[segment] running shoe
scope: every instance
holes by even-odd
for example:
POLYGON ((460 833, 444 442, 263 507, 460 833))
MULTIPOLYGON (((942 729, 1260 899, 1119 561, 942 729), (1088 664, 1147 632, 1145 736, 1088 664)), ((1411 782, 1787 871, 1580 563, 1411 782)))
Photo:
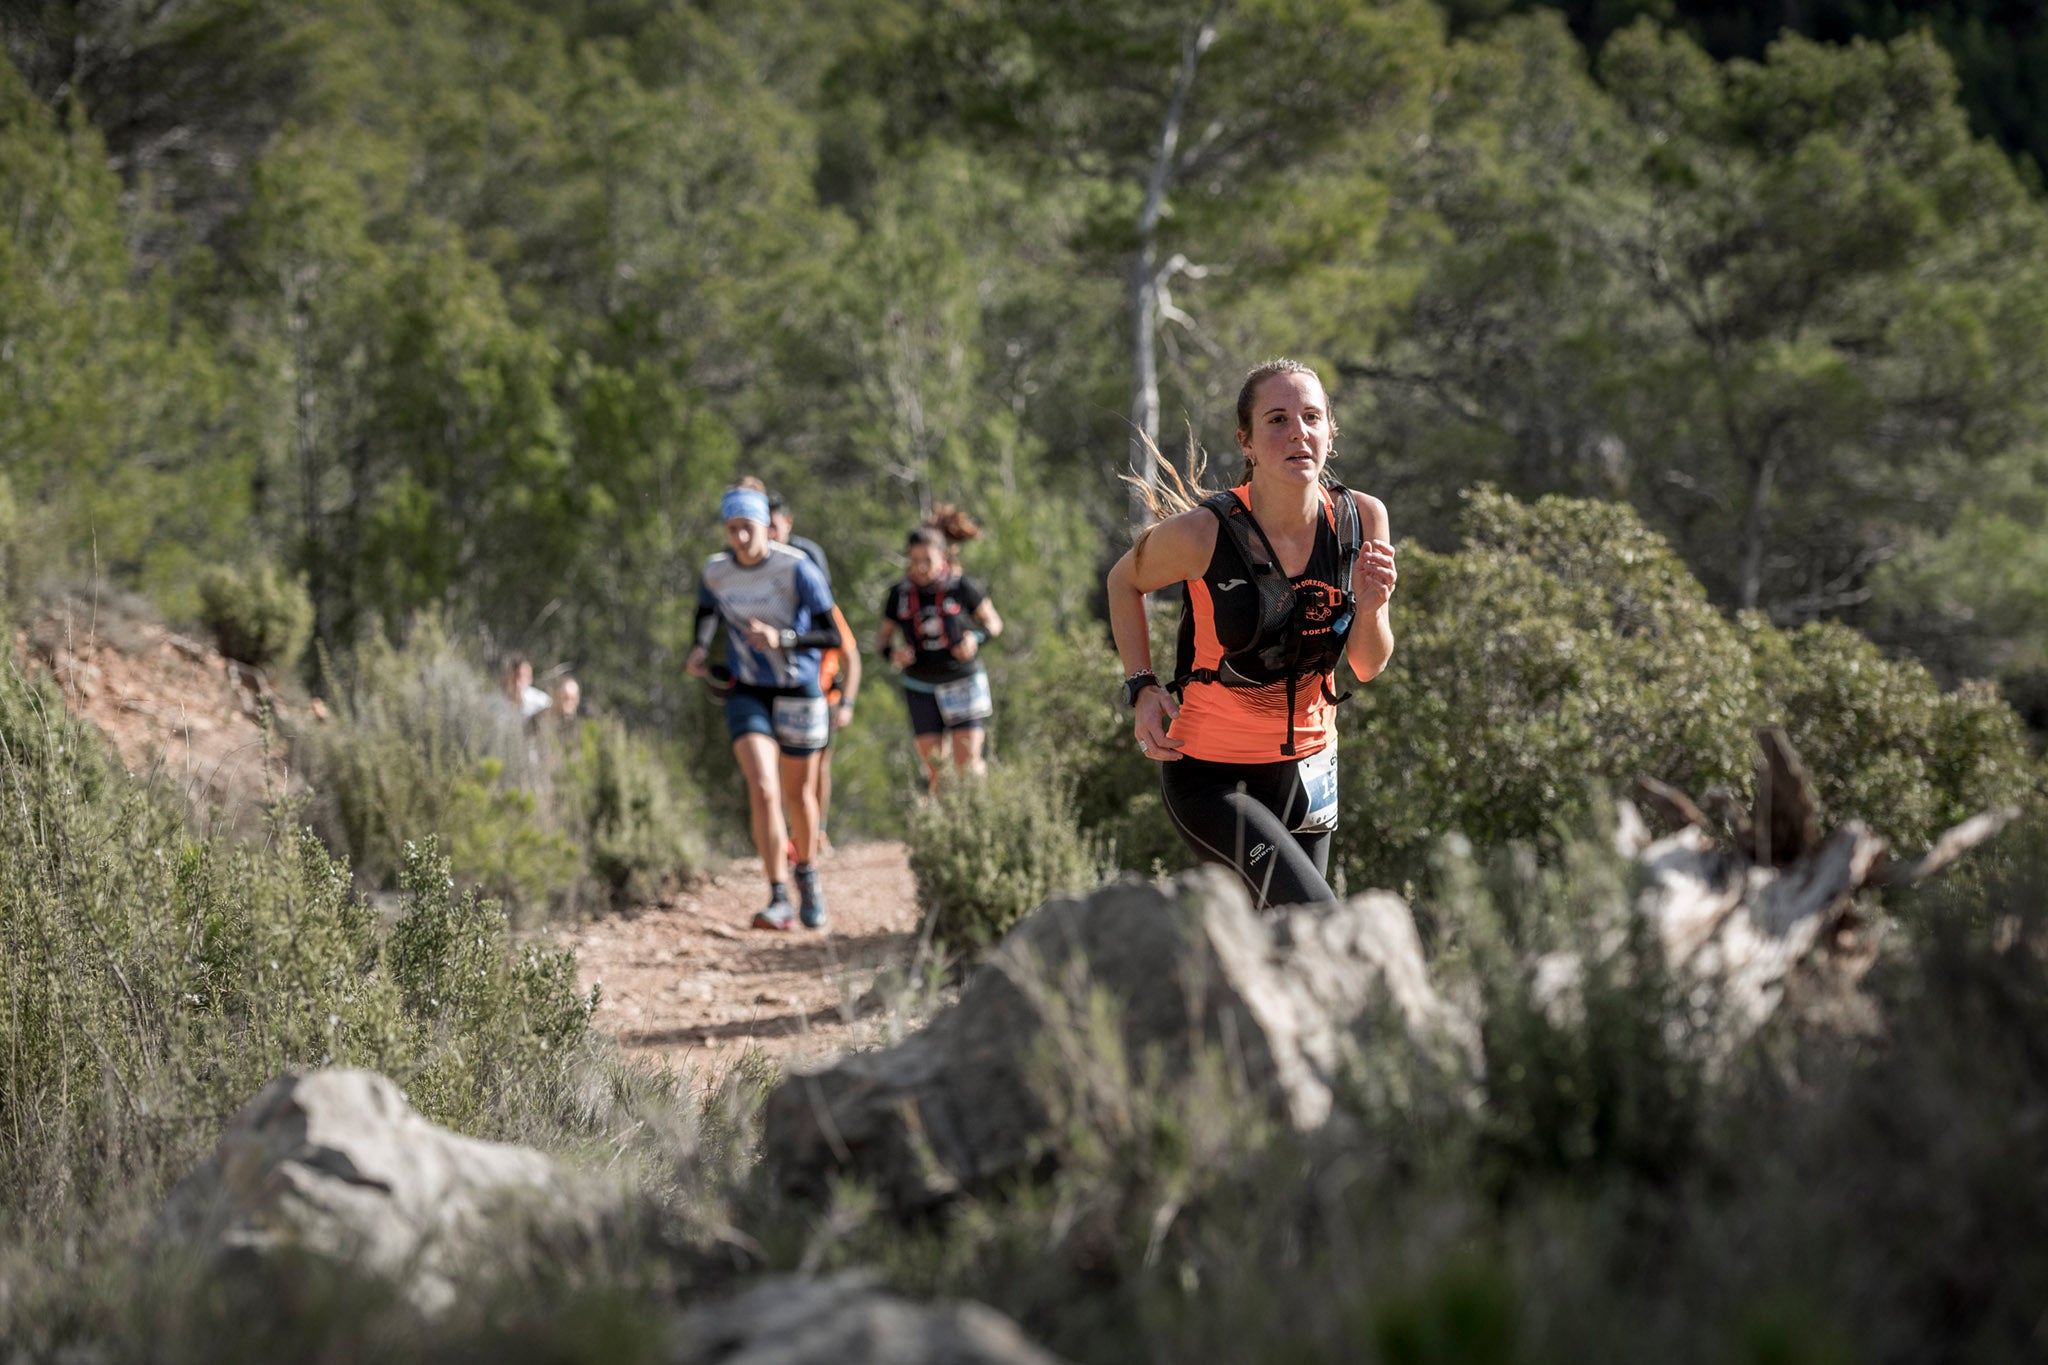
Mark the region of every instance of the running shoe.
POLYGON ((802 926, 812 929, 823 929, 828 921, 828 915, 819 884, 819 876, 815 866, 806 864, 795 868, 793 876, 797 888, 801 910, 800 914, 802 926))
POLYGON ((767 907, 755 913, 752 922, 752 928, 785 931, 793 928, 796 912, 789 902, 785 892, 778 886, 774 895, 767 907))

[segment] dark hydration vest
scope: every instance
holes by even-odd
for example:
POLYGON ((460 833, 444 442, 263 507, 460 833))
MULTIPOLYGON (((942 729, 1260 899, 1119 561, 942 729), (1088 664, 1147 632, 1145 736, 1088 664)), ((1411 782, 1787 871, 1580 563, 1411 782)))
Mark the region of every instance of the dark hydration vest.
POLYGON ((1355 500, 1343 485, 1325 475, 1322 485, 1333 509, 1338 546, 1338 579, 1345 597, 1329 632, 1312 638, 1303 635, 1304 606, 1270 542, 1246 503, 1230 489, 1211 495, 1200 504, 1219 520, 1219 535, 1233 547, 1258 595, 1259 609, 1256 628, 1247 642, 1224 653, 1216 668, 1188 668, 1167 685, 1177 698, 1190 683, 1219 683, 1226 687, 1256 688, 1284 682, 1287 689, 1287 736, 1280 749, 1282 757, 1294 756, 1293 721, 1297 684, 1315 676, 1328 702, 1340 705, 1351 693, 1336 695, 1330 681, 1342 655, 1355 614, 1355 597, 1349 584, 1363 540, 1362 523, 1355 500))

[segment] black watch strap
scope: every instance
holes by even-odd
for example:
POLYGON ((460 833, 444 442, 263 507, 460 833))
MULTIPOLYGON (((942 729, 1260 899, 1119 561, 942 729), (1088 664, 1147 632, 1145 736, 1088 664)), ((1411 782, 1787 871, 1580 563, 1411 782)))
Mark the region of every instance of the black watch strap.
POLYGON ((1147 687, 1163 686, 1152 670, 1142 670, 1127 677, 1123 684, 1125 705, 1135 708, 1138 698, 1147 687))

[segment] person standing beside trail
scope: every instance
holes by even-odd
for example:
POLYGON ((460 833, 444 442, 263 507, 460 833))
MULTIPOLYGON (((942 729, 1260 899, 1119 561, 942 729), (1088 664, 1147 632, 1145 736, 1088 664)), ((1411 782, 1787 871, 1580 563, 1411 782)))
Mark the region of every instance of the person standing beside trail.
POLYGON ((547 710, 551 704, 549 694, 534 685, 532 664, 525 655, 512 655, 506 661, 504 693, 510 705, 523 721, 529 721, 547 710))
POLYGON ((1160 764, 1165 803, 1178 832, 1200 859, 1230 866, 1243 877, 1258 907, 1335 901, 1327 879, 1330 836, 1337 823, 1335 668, 1342 659, 1362 683, 1381 673, 1394 649, 1388 606, 1398 578, 1386 511, 1379 499, 1350 491, 1325 475, 1336 427, 1319 376, 1298 361, 1276 360, 1251 370, 1238 395, 1236 437, 1246 465, 1238 487, 1216 494, 1200 488, 1201 469, 1174 490, 1146 488, 1157 523, 1143 531, 1108 576, 1109 609, 1139 749, 1160 764), (1172 681, 1163 682, 1153 673, 1144 595, 1177 582, 1186 586, 1172 681))
POLYGON ((944 768, 942 752, 949 738, 955 770, 977 776, 984 772, 985 723, 992 714, 992 692, 979 655, 982 644, 1002 633, 1002 620, 981 585, 959 573, 951 551, 955 543, 980 537, 979 527, 957 508, 941 503, 926 524, 911 531, 906 544, 906 577, 891 587, 883 605, 878 650, 899 668, 917 751, 927 774, 928 790, 935 794, 944 768))
POLYGON ((803 554, 770 540, 768 499, 759 481, 744 478, 723 496, 720 510, 729 549, 706 560, 700 584, 694 645, 685 666, 693 676, 708 677, 708 647, 721 619, 729 631, 728 661, 733 681, 724 698, 724 714, 733 752, 749 787, 751 836, 770 884, 769 903, 751 921, 756 928, 787 930, 799 916, 806 927, 823 928, 828 917, 814 862, 818 829, 815 772, 831 725, 818 681, 819 650, 838 642, 829 588, 821 572, 803 554), (788 883, 794 877, 801 911, 789 904, 788 883))
MULTIPOLYGON (((833 736, 851 722, 862 677, 862 663, 851 628, 835 602, 830 615, 840 637, 835 645, 820 651, 819 684, 828 703, 830 724, 817 769, 815 788, 818 817, 818 852, 830 852, 829 822, 832 787, 833 736)), ((769 533, 772 540, 800 551, 815 565, 830 589, 831 577, 824 551, 815 541, 793 534, 793 515, 779 494, 768 494, 770 514, 769 533)))

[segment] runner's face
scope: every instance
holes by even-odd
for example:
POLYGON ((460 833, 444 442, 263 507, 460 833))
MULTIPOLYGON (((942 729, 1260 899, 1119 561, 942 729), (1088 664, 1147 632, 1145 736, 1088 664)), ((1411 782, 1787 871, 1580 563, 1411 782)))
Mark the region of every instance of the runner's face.
POLYGON ((907 573, 910 581, 920 587, 928 586, 942 577, 946 566, 946 556, 939 548, 921 544, 910 547, 908 551, 907 573))
POLYGON ((1333 426, 1323 388, 1314 376, 1300 372, 1285 372, 1267 377, 1258 385, 1251 408, 1251 428, 1239 432, 1240 446, 1262 478, 1270 474, 1293 482, 1312 483, 1319 479, 1329 455, 1333 426))
POLYGON ((793 519, 787 511, 771 511, 768 534, 776 543, 788 544, 793 526, 793 519))
POLYGON ((727 539, 737 561, 744 566, 752 566, 765 557, 770 539, 767 525, 747 518, 737 517, 724 522, 727 539))

